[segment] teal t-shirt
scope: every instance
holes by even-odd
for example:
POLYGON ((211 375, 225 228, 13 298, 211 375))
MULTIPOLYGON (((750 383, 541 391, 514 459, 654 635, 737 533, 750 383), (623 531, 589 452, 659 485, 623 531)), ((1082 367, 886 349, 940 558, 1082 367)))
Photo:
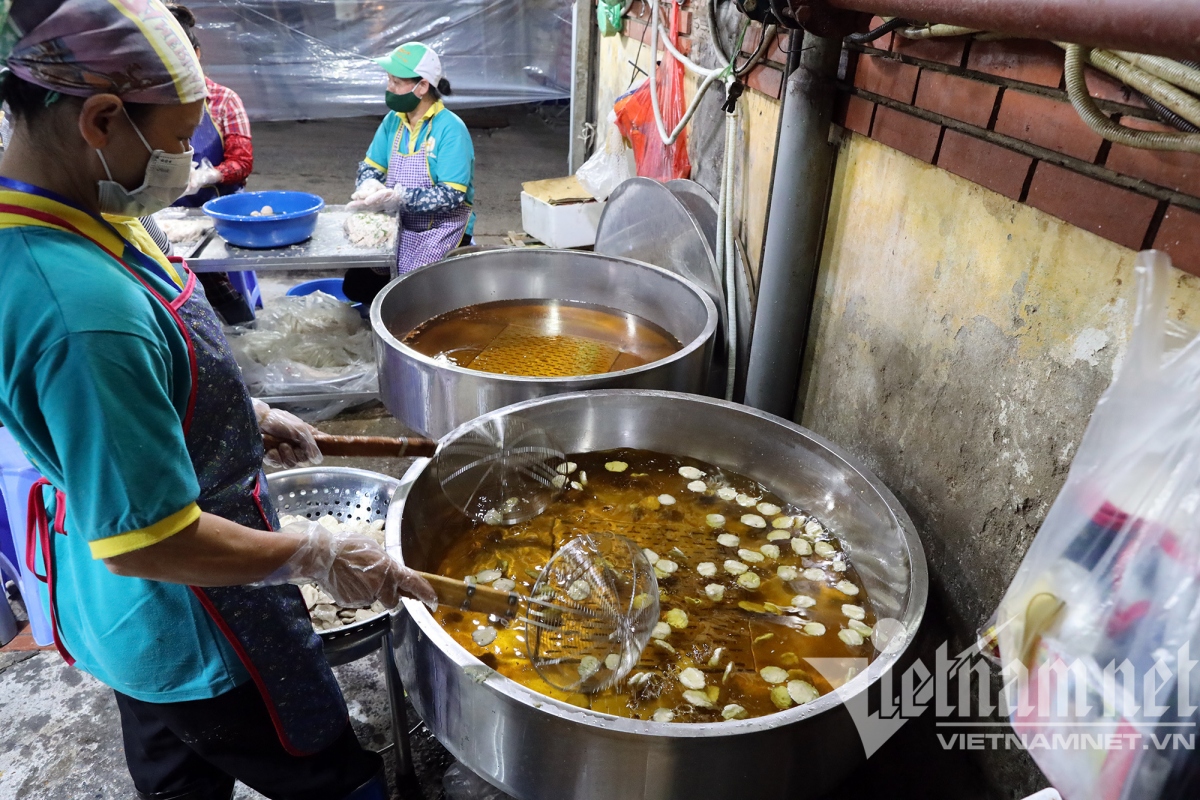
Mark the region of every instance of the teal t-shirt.
MULTIPOLYGON (((151 535, 156 527, 195 508, 200 489, 184 440, 182 424, 192 383, 186 342, 166 308, 97 245, 77 235, 47 227, 12 227, 13 218, 0 214, 0 397, 0 420, 43 475, 67 495, 66 536, 53 534, 56 610, 61 639, 79 667, 121 693, 153 703, 206 699, 226 692, 250 679, 234 650, 187 586, 113 575, 96 553, 123 541, 151 535)), ((80 228, 90 218, 44 198, 30 198, 29 204, 66 215, 80 228)), ((138 273, 167 298, 177 296, 179 288, 142 267, 138 273)), ((3 191, 0 200, 10 202, 21 193, 3 191)))
MULTIPOLYGON (((386 173, 392 154, 398 150, 405 154, 412 154, 424 149, 432 183, 447 185, 465 193, 467 206, 473 204, 475 191, 473 186, 474 150, 468 129, 462 119, 447 109, 439 100, 429 111, 414 134, 396 112, 389 112, 379 126, 366 155, 366 163, 386 173)), ((473 231, 474 217, 473 212, 465 233, 470 236, 473 231)))

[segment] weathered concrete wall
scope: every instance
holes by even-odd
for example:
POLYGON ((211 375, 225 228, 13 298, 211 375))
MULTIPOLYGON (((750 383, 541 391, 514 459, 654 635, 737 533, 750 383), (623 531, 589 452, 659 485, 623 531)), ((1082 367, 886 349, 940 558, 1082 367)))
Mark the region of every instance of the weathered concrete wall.
MULTIPOLYGON (((970 639, 991 614, 1066 477, 1089 416, 1125 350, 1134 308, 1133 252, 868 139, 852 134, 840 148, 799 412, 802 423, 854 452, 893 490, 917 524, 928 556, 933 588, 960 643, 970 639)), ((1179 272, 1169 308, 1172 317, 1200 328, 1200 279, 1179 272)), ((1014 794, 1031 778, 1002 753, 989 755, 991 779, 1014 794)))
MULTIPOLYGON (((753 274, 757 277, 763 242, 780 108, 779 102, 752 89, 747 89, 739 102, 740 111, 734 184, 735 234, 744 246, 753 274)), ((597 67, 596 118, 600 127, 599 141, 603 141, 605 121, 616 99, 631 88, 631 76, 635 86, 645 78, 632 67, 631 61, 648 73, 650 65, 650 47, 633 38, 618 36, 601 37, 597 67)), ((720 169, 724 155, 724 129, 723 92, 717 87, 708 92, 688 129, 688 148, 693 178, 716 197, 719 191, 720 169)), ((702 18, 698 14, 693 23, 693 59, 704 66, 717 63, 702 18)), ((685 75, 685 98, 690 104, 699 83, 695 76, 685 75)))

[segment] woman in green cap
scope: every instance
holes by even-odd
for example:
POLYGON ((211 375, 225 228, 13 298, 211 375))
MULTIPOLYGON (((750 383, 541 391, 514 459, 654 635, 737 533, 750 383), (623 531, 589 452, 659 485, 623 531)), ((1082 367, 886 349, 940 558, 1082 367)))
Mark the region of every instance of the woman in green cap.
MULTIPOLYGON (((356 189, 347 208, 357 211, 373 211, 399 215, 396 254, 396 274, 403 274, 443 258, 451 249, 470 243, 474 221, 473 205, 474 148, 464 122, 444 106, 441 98, 452 91, 437 53, 424 43, 410 42, 399 46, 388 56, 376 62, 389 74, 385 101, 390 111, 381 123, 358 171, 356 189)), ((369 303, 391 277, 386 270, 356 269, 347 272, 343 286, 344 294, 353 301, 369 303)))
MULTIPOLYGON (((60 655, 114 689, 130 772, 139 797, 157 800, 230 800, 237 779, 275 800, 387 800, 380 756, 361 748, 349 724, 347 709, 295 583, 318 582, 343 606, 396 605, 401 596, 434 599, 429 585, 393 560, 371 537, 335 534, 308 520, 280 528, 263 475, 264 432, 282 441, 271 453, 284 464, 320 459, 309 427, 290 415, 251 401, 218 320, 185 264, 165 258, 136 219, 172 204, 187 188, 193 155, 191 141, 207 97, 204 76, 186 34, 159 0, 0 0, 0 56, 6 65, 0 92, 16 120, 0 169, 0 422, 44 477, 30 492, 26 565, 46 583, 41 595, 60 655)), ((77 796, 66 784, 57 796, 77 796)))

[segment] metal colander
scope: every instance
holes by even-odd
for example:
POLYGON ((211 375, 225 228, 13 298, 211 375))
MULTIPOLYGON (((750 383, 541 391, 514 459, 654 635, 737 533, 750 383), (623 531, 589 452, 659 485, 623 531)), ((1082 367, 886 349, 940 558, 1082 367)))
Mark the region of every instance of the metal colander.
POLYGON ((341 521, 369 522, 385 518, 392 496, 401 481, 386 475, 361 469, 328 467, 313 467, 282 471, 268 476, 268 486, 271 502, 279 515, 300 516, 314 520, 330 514, 341 521))
MULTIPOLYGON (((279 515, 301 516, 314 521, 329 514, 340 520, 369 522, 386 518, 389 505, 400 481, 394 477, 361 469, 330 467, 313 467, 282 471, 267 476, 267 487, 270 501, 279 515)), ((333 630, 318 632, 325 645, 325 652, 331 663, 346 663, 375 649, 387 629, 388 611, 377 616, 333 630)))

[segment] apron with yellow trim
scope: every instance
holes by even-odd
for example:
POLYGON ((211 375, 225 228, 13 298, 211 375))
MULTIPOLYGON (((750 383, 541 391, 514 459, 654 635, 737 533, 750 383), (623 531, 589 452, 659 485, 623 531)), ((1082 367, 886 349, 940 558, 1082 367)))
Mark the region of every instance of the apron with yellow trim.
MULTIPOLYGON (((205 158, 215 167, 224 162, 225 154, 223 138, 213 119, 207 101, 200 123, 190 140, 194 151, 193 159, 198 164, 205 158)), ((178 207, 199 207, 209 200, 242 191, 245 183, 234 185, 221 185, 205 187, 195 194, 179 198, 172 206, 178 207)))
MULTIPOLYGON (((179 284, 163 266, 128 243, 106 222, 102 223, 125 245, 120 256, 68 221, 52 213, 14 204, 0 204, 0 228, 31 224, 57 228, 86 238, 117 262, 170 312, 187 345, 193 383, 184 420, 185 442, 200 485, 199 508, 248 527, 272 531, 278 524, 262 471, 263 443, 247 390, 216 316, 182 259, 173 259, 184 285, 180 295, 171 301, 164 297, 130 265, 131 261, 172 283, 179 284)), ((316 636, 298 586, 285 585, 268 587, 189 587, 235 650, 260 691, 284 748, 294 755, 312 754, 334 743, 349 722, 344 700, 316 636)), ((47 510, 43 489, 51 485, 43 479, 31 492, 27 537, 27 557, 31 571, 37 572, 36 555, 40 551, 45 569, 39 576, 48 585, 55 644, 69 662, 71 658, 61 640, 55 617, 53 535, 65 535, 65 495, 56 489, 53 523, 47 510)), ((38 188, 0 178, 0 186, 66 202, 38 188)))
MULTIPOLYGON (((471 216, 471 208, 464 204, 453 210, 422 213, 401 211, 397 244, 395 277, 442 259, 451 250, 460 244, 471 216)), ((398 145, 403 129, 403 120, 388 165, 386 186, 390 188, 397 186, 414 189, 429 188, 435 185, 431 177, 426 149, 429 143, 429 137, 413 154, 404 154, 398 145)), ((423 125, 431 124, 428 119, 423 125)))

